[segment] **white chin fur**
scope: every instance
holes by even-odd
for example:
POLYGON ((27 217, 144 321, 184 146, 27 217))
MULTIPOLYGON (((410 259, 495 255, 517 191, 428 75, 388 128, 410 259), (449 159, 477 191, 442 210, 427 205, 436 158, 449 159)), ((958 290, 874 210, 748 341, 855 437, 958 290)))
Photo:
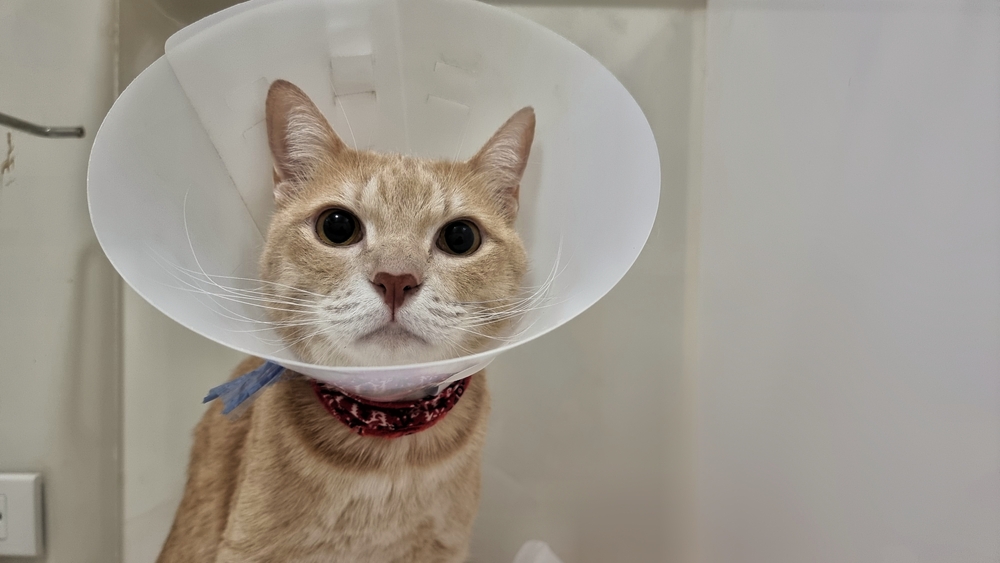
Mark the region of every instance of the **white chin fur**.
POLYGON ((367 338, 353 343, 314 342, 301 352, 303 356, 310 356, 306 360, 314 363, 326 365, 357 366, 372 366, 397 365, 428 362, 450 358, 453 354, 434 345, 417 341, 409 342, 367 338))

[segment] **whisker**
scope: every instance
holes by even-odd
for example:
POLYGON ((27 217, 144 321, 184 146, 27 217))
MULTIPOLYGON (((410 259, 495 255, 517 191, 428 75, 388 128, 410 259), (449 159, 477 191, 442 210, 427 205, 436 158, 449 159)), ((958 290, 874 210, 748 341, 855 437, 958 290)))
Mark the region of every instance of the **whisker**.
MULTIPOLYGON (((217 284, 216 279, 220 279, 252 282, 273 285, 282 288, 320 298, 325 298, 327 295, 316 293, 297 287, 261 279, 219 275, 210 275, 206 273, 186 268, 182 266, 173 264, 168 261, 164 260, 168 265, 189 275, 194 278, 199 279, 204 278, 205 283, 217 284)), ((262 288, 251 289, 228 286, 219 286, 222 288, 237 291, 249 291, 259 293, 265 293, 262 288)), ((288 296, 281 296, 285 298, 293 299, 306 300, 305 299, 288 296)))
MULTIPOLYGON (((213 298, 214 294, 202 288, 195 286, 171 273, 167 272, 179 282, 190 287, 188 288, 169 286, 181 291, 190 291, 208 296, 224 313, 217 310, 216 313, 222 317, 232 321, 266 325, 265 328, 253 330, 257 331, 262 331, 273 330, 273 328, 294 324, 292 321, 277 321, 254 319, 247 317, 236 312, 223 305, 213 298)), ((232 300, 232 298, 223 295, 218 297, 225 299, 232 300)), ((261 342, 270 343, 266 339, 258 338, 261 342)), ((260 306, 257 304, 250 304, 254 306, 260 306)))
POLYGON ((216 293, 200 288, 195 287, 190 289, 178 288, 174 288, 183 291, 187 291, 221 299, 231 302, 266 310, 270 310, 293 313, 304 313, 319 312, 324 310, 322 306, 307 307, 296 305, 291 308, 268 305, 266 300, 262 304, 259 299, 252 299, 239 296, 229 295, 216 293))
POLYGON ((266 332, 274 329, 275 328, 293 328, 307 326, 312 326, 320 324, 343 324, 343 321, 331 321, 323 319, 322 321, 316 320, 282 323, 276 323, 266 322, 272 326, 261 328, 238 330, 230 331, 237 333, 245 333, 266 332))
POLYGON ((287 343, 285 347, 278 350, 276 353, 286 350, 306 340, 314 338, 323 335, 329 335, 333 333, 334 329, 339 328, 331 325, 332 326, 326 326, 293 341, 287 343))
MULTIPOLYGON (((353 150, 357 150, 358 148, 357 143, 353 129, 351 125, 345 108, 342 102, 338 103, 335 104, 340 107, 342 115, 344 116, 345 123, 346 123, 351 137, 353 150)), ((338 93, 334 92, 335 99, 338 93)))
MULTIPOLYGON (((242 295, 240 290, 233 290, 228 292, 236 295, 219 294, 193 284, 181 278, 168 270, 168 274, 182 284, 187 285, 187 289, 169 286, 182 291, 187 291, 204 295, 210 298, 214 304, 228 314, 216 311, 222 317, 233 321, 267 325, 271 327, 276 326, 284 326, 285 321, 275 321, 254 319, 235 312, 218 301, 220 299, 249 306, 280 311, 297 314, 315 312, 322 310, 322 306, 313 303, 283 302, 279 300, 242 295), (268 302, 289 305, 293 308, 268 306, 268 302), (264 305, 256 301, 264 301, 264 305)), ((194 271, 171 264, 166 259, 162 261, 180 270, 190 274, 194 271)), ((197 280, 197 276, 190 276, 197 280)), ((269 330, 269 327, 261 330, 269 330)))
MULTIPOLYGON (((185 291, 191 291, 205 295, 220 309, 221 309, 233 316, 228 316, 216 310, 215 312, 224 318, 228 318, 231 320, 254 322, 255 320, 233 311, 215 299, 214 296, 205 290, 186 281, 180 278, 176 275, 168 271, 167 273, 173 277, 179 282, 191 288, 185 291)), ((180 290, 185 290, 177 287, 167 285, 169 287, 180 290)))
POLYGON ((283 303, 279 301, 266 298, 250 297, 246 296, 221 294, 209 291, 202 288, 188 290, 188 291, 199 292, 208 295, 213 295, 220 298, 256 307, 277 310, 292 312, 317 312, 326 309, 321 305, 309 305, 294 303, 283 303), (276 305, 287 305, 290 307, 280 307, 276 305))

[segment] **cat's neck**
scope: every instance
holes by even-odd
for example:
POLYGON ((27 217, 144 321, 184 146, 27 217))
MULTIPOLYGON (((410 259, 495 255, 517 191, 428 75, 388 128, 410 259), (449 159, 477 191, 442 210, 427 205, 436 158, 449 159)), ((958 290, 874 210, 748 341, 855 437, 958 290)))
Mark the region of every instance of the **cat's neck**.
POLYGON ((379 402, 348 394, 326 384, 316 381, 312 382, 313 389, 319 401, 332 416, 362 436, 375 436, 393 439, 425 431, 444 419, 461 398, 469 382, 469 377, 449 384, 437 394, 406 401, 379 402))
POLYGON ((254 418, 260 417, 270 435, 287 447, 294 446, 337 466, 364 471, 396 471, 400 468, 431 465, 444 462, 474 445, 480 446, 485 436, 486 421, 489 411, 489 399, 484 375, 480 372, 470 378, 464 394, 447 415, 431 427, 411 435, 394 438, 360 435, 329 413, 320 401, 310 379, 296 375, 280 382, 254 404, 254 418))

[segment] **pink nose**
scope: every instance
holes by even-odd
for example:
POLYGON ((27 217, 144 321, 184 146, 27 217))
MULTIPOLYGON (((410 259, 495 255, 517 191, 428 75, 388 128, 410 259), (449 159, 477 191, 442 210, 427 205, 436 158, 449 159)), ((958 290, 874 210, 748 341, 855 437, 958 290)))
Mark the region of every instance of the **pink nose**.
POLYGON ((393 320, 395 320, 395 313, 403 304, 405 300, 417 290, 420 284, 416 277, 410 274, 394 275, 383 272, 379 272, 374 277, 372 281, 378 291, 382 293, 384 301, 390 308, 393 320))

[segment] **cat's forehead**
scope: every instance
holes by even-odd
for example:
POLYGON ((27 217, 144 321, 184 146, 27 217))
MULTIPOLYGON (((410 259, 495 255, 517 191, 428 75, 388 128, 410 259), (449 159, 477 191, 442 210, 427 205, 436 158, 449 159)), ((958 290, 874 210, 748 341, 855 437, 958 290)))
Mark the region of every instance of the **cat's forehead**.
POLYGON ((447 218, 474 213, 488 212, 488 202, 479 197, 475 181, 468 167, 458 163, 438 162, 396 155, 369 154, 359 160, 356 166, 341 171, 337 185, 332 186, 356 212, 369 221, 386 224, 397 224, 432 223, 447 218))
POLYGON ((392 157, 376 158, 372 165, 365 167, 362 174, 356 175, 348 188, 352 191, 352 199, 363 208, 373 211, 383 210, 394 214, 419 212, 441 214, 446 212, 454 195, 454 188, 445 176, 430 167, 428 163, 412 158, 396 156, 392 157))

